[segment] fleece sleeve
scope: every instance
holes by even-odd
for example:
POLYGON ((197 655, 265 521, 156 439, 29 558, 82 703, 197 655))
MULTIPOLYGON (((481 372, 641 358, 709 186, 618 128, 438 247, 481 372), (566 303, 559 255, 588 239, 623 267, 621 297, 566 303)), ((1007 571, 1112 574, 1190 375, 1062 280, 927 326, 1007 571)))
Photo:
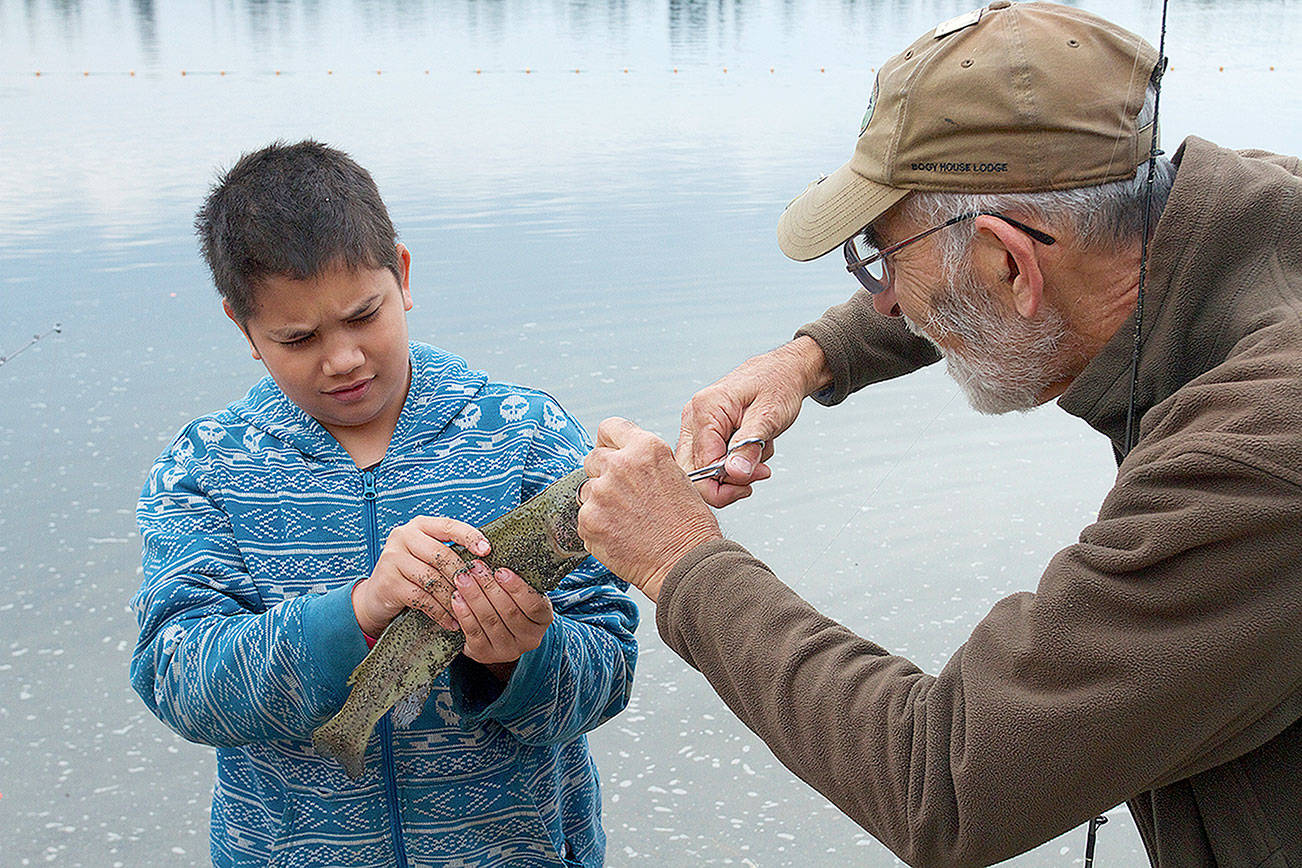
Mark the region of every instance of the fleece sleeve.
MULTIPOLYGON (((450 685, 454 707, 470 726, 494 719, 526 745, 561 744, 598 726, 624 709, 631 693, 638 648, 634 636, 639 610, 627 592, 627 585, 591 557, 549 594, 556 615, 538 648, 523 655, 505 686, 472 660, 459 655, 450 667, 450 685)), ((592 444, 581 426, 552 402, 534 437, 524 483, 523 500, 580 466, 592 444)))
POLYGON ((819 319, 800 327, 795 336, 809 336, 819 344, 832 377, 832 383, 812 397, 827 406, 840 403, 850 394, 867 385, 903 375, 938 361, 941 357, 934 344, 908 331, 902 317, 888 317, 877 314, 872 305, 872 295, 860 289, 848 301, 828 309, 819 319))
MULTIPOLYGON (((345 701, 347 675, 368 650, 351 609, 351 581, 325 594, 302 595, 266 609, 247 570, 210 470, 192 458, 178 457, 173 445, 154 465, 141 495, 137 516, 143 544, 143 582, 132 602, 141 629, 130 667, 131 684, 155 715, 187 740, 225 747, 272 739, 303 739, 345 701)), ((191 436, 183 431, 178 443, 191 436)))
POLYGON ((1028 849, 1135 795, 1220 765, 1270 740, 1302 715, 1302 657, 1296 650, 1302 626, 1302 492, 1296 467, 1268 466, 1210 437, 1186 439, 1183 448, 1129 458, 1098 519, 1050 562, 1035 593, 1020 593, 998 602, 938 675, 932 675, 815 611, 739 545, 725 540, 700 546, 675 567, 664 583, 657 612, 659 631, 671 648, 701 672, 734 712, 763 739, 781 761, 911 865, 988 865, 1028 849))

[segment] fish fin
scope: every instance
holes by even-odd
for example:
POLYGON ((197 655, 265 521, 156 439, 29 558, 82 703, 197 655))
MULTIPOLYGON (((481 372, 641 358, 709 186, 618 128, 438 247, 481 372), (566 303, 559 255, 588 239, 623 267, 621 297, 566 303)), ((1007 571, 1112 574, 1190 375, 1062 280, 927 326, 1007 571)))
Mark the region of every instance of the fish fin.
POLYGON ((392 719, 396 728, 405 729, 411 725, 420 714, 431 691, 433 684, 432 680, 419 685, 410 693, 398 701, 392 708, 392 719))
POLYGON ((365 769, 365 753, 374 726, 363 728, 349 727, 348 718, 342 711, 312 732, 312 744, 317 753, 337 761, 342 765, 349 778, 356 780, 361 777, 365 769))

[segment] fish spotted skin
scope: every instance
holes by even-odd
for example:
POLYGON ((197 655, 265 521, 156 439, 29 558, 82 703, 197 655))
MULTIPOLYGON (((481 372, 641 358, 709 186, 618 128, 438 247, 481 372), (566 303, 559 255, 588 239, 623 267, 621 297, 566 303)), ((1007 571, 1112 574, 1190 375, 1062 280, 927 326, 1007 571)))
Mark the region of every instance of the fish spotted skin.
MULTIPOLYGON (((312 741, 317 753, 340 761, 349 777, 355 780, 365 771, 365 754, 371 733, 382 716, 404 700, 404 723, 415 719, 435 680, 465 646, 462 632, 446 630, 422 611, 407 608, 390 623, 372 649, 349 677, 350 693, 340 711, 313 732, 312 741)), ((541 594, 556 588, 563 577, 589 557, 577 533, 578 487, 588 478, 581 468, 555 481, 532 498, 480 528, 492 547, 489 555, 481 559, 492 569, 506 566, 541 594)), ((459 546, 451 546, 469 564, 475 557, 459 546)))

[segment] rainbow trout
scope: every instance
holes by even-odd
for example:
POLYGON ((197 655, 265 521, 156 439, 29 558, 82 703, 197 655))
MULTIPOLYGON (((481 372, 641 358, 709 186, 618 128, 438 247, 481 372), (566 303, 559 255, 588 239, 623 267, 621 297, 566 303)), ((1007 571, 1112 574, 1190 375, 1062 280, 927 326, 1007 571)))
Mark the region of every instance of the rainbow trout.
MULTIPOLYGON (((384 713, 393 707, 395 726, 407 727, 419 714, 436 678, 465 646, 463 633, 444 629, 420 610, 406 609, 395 618, 347 680, 351 690, 340 712, 313 732, 312 741, 317 752, 340 762, 351 779, 358 779, 365 770, 365 753, 372 731, 384 713)), ((481 559, 492 569, 506 566, 541 594, 551 590, 588 556, 577 530, 577 490, 587 476, 581 468, 557 480, 529 500, 480 528, 492 547, 489 555, 481 559)), ((475 557, 460 546, 451 546, 468 565, 475 557)))

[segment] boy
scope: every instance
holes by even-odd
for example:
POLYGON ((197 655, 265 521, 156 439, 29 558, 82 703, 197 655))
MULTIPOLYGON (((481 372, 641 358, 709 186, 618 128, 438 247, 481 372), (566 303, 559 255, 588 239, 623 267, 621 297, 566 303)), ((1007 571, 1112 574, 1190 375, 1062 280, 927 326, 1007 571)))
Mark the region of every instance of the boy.
POLYGON ((407 339, 411 253, 399 242, 370 174, 340 152, 309 140, 248 153, 214 186, 195 223, 225 311, 270 373, 240 401, 188 425, 156 461, 139 502, 145 579, 133 602, 142 631, 130 666, 133 686, 157 716, 186 739, 217 746, 218 767, 212 807, 211 850, 214 865, 600 866, 605 856, 598 781, 584 734, 624 708, 632 688, 637 612, 623 584, 594 560, 572 573, 548 596, 537 595, 509 570, 467 569, 444 542, 486 555, 488 543, 476 529, 581 464, 591 445, 581 427, 543 392, 489 381, 454 355, 407 339), (466 636, 466 649, 436 684, 419 717, 405 730, 383 718, 367 752, 367 772, 356 782, 311 748, 310 733, 343 705, 349 674, 390 620, 406 607, 417 607, 466 636))

